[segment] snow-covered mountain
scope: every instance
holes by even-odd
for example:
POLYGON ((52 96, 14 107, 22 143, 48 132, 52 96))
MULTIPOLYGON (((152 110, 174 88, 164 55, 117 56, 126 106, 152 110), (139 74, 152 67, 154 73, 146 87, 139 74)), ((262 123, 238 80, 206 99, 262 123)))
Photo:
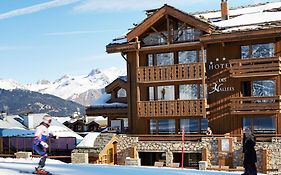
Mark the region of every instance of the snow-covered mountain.
POLYGON ((41 80, 34 83, 25 85, 15 81, 11 80, 0 79, 0 89, 10 90, 13 89, 21 89, 39 92, 43 94, 49 94, 57 96, 64 99, 74 101, 85 106, 89 106, 92 101, 100 96, 104 91, 104 87, 116 79, 118 76, 125 75, 125 71, 120 70, 114 67, 104 70, 94 69, 87 75, 81 75, 77 76, 65 75, 58 79, 53 82, 46 80, 41 80))

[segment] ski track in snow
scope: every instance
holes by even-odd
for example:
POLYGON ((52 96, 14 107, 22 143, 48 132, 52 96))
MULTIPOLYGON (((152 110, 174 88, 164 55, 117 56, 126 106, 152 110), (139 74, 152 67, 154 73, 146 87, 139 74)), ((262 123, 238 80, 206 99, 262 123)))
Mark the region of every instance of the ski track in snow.
MULTIPOLYGON (((233 172, 203 171, 188 169, 173 168, 169 168, 145 167, 123 166, 102 165, 86 164, 68 164, 55 160, 47 159, 45 170, 49 171, 55 175, 235 175, 243 173, 241 172, 233 172)), ((25 175, 19 171, 27 171, 32 172, 37 165, 39 158, 26 159, 22 159, 0 158, 0 175, 25 175)))

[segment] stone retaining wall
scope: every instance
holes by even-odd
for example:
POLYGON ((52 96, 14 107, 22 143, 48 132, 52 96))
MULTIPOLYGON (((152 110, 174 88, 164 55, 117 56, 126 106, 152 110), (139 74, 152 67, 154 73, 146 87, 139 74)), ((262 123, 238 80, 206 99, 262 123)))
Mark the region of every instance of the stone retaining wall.
MULTIPOLYGON (((173 161, 173 153, 180 153, 182 149, 182 145, 181 141, 138 141, 138 137, 132 137, 124 135, 119 135, 119 142, 117 146, 118 158, 118 164, 125 164, 125 158, 130 156, 128 149, 135 146, 138 152, 166 152, 166 166, 170 166, 173 161)), ((268 160, 267 165, 267 169, 277 169, 281 162, 281 138, 273 138, 271 142, 258 142, 255 148, 256 148, 258 161, 256 166, 261 170, 262 162, 262 150, 267 149, 268 153, 267 158, 268 160)), ((204 148, 208 148, 208 165, 218 165, 218 139, 214 137, 209 137, 205 138, 202 138, 200 142, 198 141, 185 141, 185 153, 201 153, 204 148)), ((243 162, 242 143, 235 138, 233 140, 233 167, 243 166, 243 162)))

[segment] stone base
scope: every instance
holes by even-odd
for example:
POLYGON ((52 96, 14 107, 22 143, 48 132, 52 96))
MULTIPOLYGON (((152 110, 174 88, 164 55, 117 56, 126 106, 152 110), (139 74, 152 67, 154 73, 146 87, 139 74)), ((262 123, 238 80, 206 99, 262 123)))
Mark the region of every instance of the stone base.
POLYGON ((74 164, 87 163, 88 165, 89 161, 88 153, 72 153, 71 156, 71 162, 74 164))
POLYGON ((207 170, 208 164, 208 162, 206 161, 199 161, 199 170, 207 170))
POLYGON ((141 166, 141 159, 137 158, 133 158, 127 157, 125 160, 125 165, 134 166, 141 166))
POLYGON ((16 153, 15 154, 15 155, 17 159, 21 158, 26 159, 30 158, 32 156, 32 152, 18 152, 16 153))

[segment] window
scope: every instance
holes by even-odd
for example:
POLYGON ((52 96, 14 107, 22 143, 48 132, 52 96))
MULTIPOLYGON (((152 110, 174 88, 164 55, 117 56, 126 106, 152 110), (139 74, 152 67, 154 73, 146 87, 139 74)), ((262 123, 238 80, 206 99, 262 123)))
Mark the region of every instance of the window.
POLYGON ((157 99, 160 100, 174 100, 175 98, 174 91, 175 93, 174 88, 174 86, 158 86, 158 90, 157 88, 158 92, 157 99))
POLYGON ((254 96, 258 97, 265 96, 274 96, 275 94, 275 81, 273 80, 257 80, 253 81, 246 81, 242 82, 242 90, 243 96, 254 96))
POLYGON ((150 122, 150 133, 153 134, 175 134, 175 120, 173 119, 161 119, 157 120, 155 119, 151 119, 150 122))
POLYGON ((155 100, 154 95, 154 87, 149 87, 148 91, 149 89, 149 101, 154 101, 155 100))
POLYGON ((175 120, 173 119, 159 119, 158 122, 159 131, 157 132, 160 134, 175 134, 175 120))
MULTIPOLYGON (((192 50, 188 51, 182 51, 178 52, 178 63, 181 64, 195 63, 201 61, 202 61, 202 51, 200 50, 192 50)), ((206 61, 206 50, 204 50, 204 56, 203 60, 206 61)))
POLYGON ((160 54, 156 54, 156 57, 157 65, 170 65, 174 64, 174 57, 173 53, 158 53, 160 54))
POLYGON ((202 97, 203 93, 203 88, 201 84, 200 85, 198 84, 192 84, 188 85, 180 85, 179 88, 179 98, 182 100, 189 100, 200 99, 198 98, 202 97))
POLYGON ((247 127, 251 127, 255 134, 256 133, 275 133, 276 131, 276 121, 274 116, 269 116, 271 117, 257 117, 253 118, 249 117, 244 117, 243 120, 243 129, 247 127))
POLYGON ((208 126, 208 119, 204 118, 206 119, 201 119, 201 133, 206 133, 208 126))
POLYGON ((273 80, 259 80, 257 81, 253 81, 253 96, 274 96, 275 94, 275 81, 273 80))
POLYGON ((117 97, 126 97, 126 90, 122 88, 120 89, 119 89, 117 93, 117 97))
POLYGON ((193 51, 182 51, 178 52, 179 62, 178 60, 179 64, 192 63, 198 62, 198 52, 195 50, 191 50, 193 51))
POLYGON ((153 54, 148 54, 147 57, 147 65, 149 66, 153 66, 154 65, 153 62, 153 54))
POLYGON ((183 128, 184 130, 184 132, 187 133, 198 133, 199 131, 200 126, 199 125, 199 120, 197 119, 181 119, 180 124, 181 131, 183 128))
POLYGON ((180 121, 180 125, 181 131, 183 127, 185 132, 186 133, 205 133, 208 127, 208 120, 206 119, 181 119, 180 121))
POLYGON ((152 45, 160 45, 165 44, 167 43, 165 38, 167 38, 167 34, 168 36, 167 32, 161 32, 160 36, 158 32, 157 34, 156 32, 154 33, 150 33, 145 37, 142 39, 143 44, 147 46, 152 45))
POLYGON ((151 119, 150 122, 150 134, 156 134, 157 132, 156 128, 157 120, 153 119, 151 119))
POLYGON ((178 22, 178 30, 174 30, 173 33, 174 39, 173 37, 174 42, 192 41, 199 40, 199 38, 202 34, 202 31, 198 30, 199 29, 192 28, 188 26, 185 26, 185 24, 181 22, 178 22))
POLYGON ((274 43, 268 43, 264 44, 260 44, 250 45, 241 46, 241 58, 243 59, 256 58, 260 58, 273 57, 275 53, 274 52, 274 43))

